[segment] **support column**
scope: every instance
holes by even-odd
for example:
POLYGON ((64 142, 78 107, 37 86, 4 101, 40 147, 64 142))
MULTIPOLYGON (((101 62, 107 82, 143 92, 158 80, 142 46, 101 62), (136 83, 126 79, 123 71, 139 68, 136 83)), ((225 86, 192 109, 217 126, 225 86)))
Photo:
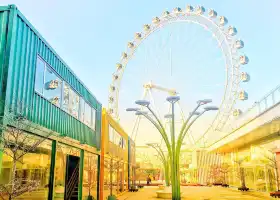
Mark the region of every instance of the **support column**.
POLYGON ((54 193, 55 177, 55 173, 56 157, 57 141, 52 141, 51 159, 50 171, 49 182, 49 187, 48 200, 52 200, 54 197, 54 193))
POLYGON ((255 188, 253 189, 257 190, 256 183, 256 167, 254 165, 253 170, 254 182, 254 186, 255 188))
POLYGON ((81 149, 80 154, 79 172, 79 180, 78 195, 78 199, 81 200, 82 200, 83 194, 83 179, 84 163, 84 151, 85 150, 81 149))
POLYGON ((266 192, 268 191, 268 183, 267 172, 267 168, 265 164, 264 169, 265 180, 266 192))

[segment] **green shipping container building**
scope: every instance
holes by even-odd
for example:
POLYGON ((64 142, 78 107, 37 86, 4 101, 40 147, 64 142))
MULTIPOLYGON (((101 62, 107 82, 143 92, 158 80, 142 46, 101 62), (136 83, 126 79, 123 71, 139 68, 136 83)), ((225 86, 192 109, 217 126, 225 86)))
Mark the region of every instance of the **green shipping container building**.
MULTIPOLYGON (((24 144, 17 154, 22 154, 16 162, 15 178, 23 177, 25 185, 33 184, 36 189, 24 197, 25 193, 20 194, 22 199, 92 199, 98 199, 99 169, 101 130, 101 116, 102 106, 59 56, 13 4, 8 6, 0 6, 0 111, 1 117, 0 126, 14 127, 6 116, 8 111, 16 116, 20 115, 32 128, 28 129, 24 128, 24 135, 31 135, 35 138, 26 137, 29 144, 24 144), (39 141, 33 148, 28 148, 35 139, 39 141), (46 137, 45 132, 52 133, 46 137), (22 150, 25 148, 31 151, 22 150)), ((11 179, 14 159, 2 153, 9 152, 17 145, 10 145, 11 149, 3 149, 0 140, 0 182, 0 186, 11 183, 11 179)), ((2 130, 0 136, 5 134, 7 130, 2 130)), ((9 194, 1 194, 8 197, 9 194)), ((12 139, 13 143, 17 140, 12 139)))

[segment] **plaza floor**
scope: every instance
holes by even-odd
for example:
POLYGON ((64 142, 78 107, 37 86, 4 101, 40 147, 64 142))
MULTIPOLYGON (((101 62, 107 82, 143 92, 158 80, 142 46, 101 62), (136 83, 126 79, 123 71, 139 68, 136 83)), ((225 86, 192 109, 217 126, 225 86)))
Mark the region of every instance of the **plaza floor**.
MULTIPOLYGON (((244 192, 238 191, 237 189, 233 188, 211 187, 182 187, 183 196, 182 200, 232 200, 236 199, 253 200, 267 200, 271 199, 268 193, 256 192, 252 191, 244 192)), ((147 187, 149 188, 144 188, 139 191, 140 192, 132 193, 127 193, 119 197, 118 200, 159 200, 156 196, 156 191, 159 190, 157 187, 147 187)))

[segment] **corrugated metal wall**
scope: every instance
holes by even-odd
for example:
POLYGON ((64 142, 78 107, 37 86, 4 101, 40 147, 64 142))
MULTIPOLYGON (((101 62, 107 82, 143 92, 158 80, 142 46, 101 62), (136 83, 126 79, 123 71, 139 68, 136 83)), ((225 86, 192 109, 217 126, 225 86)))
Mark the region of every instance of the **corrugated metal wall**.
MULTIPOLYGON (((7 8, 5 7, 0 7, 0 46, 0 101, 3 102, 5 97, 4 93, 5 93, 4 85, 6 81, 5 80, 4 76, 5 63, 6 63, 8 58, 5 55, 6 50, 7 34, 8 34, 7 31, 9 21, 8 20, 8 16, 9 12, 5 11, 7 8), (1 11, 2 8, 3 11, 1 11)), ((1 115, 3 110, 2 111, 3 106, 0 105, 1 115)))
POLYGON ((99 149, 100 147, 101 121, 101 112, 102 106, 74 74, 69 68, 40 35, 24 17, 18 10, 17 12, 17 16, 13 22, 13 34, 14 40, 11 41, 12 48, 11 49, 9 68, 8 74, 6 103, 13 106, 17 102, 21 102, 24 107, 31 108, 33 110, 26 113, 30 120, 52 130, 90 145, 95 146, 99 149), (37 55, 39 55, 67 82, 94 108, 97 110, 96 117, 96 131, 94 131, 75 118, 65 112, 34 92, 34 87, 36 64, 37 55))

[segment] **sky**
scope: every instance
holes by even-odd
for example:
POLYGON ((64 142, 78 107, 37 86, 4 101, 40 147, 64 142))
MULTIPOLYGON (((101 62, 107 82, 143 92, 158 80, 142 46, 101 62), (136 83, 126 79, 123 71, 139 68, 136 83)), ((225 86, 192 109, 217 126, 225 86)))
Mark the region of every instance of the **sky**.
MULTIPOLYGON (((226 1, 214 0, 191 0, 187 1, 177 0, 170 1, 164 0, 143 1, 139 2, 124 0, 104 1, 88 0, 75 1, 63 0, 1 0, 0 5, 15 4, 19 9, 85 84, 103 105, 107 107, 109 88, 112 81, 112 75, 116 69, 115 64, 120 61, 121 53, 126 50, 127 42, 133 39, 135 32, 141 31, 143 24, 150 23, 153 17, 161 15, 164 10, 172 10, 175 6, 185 9, 187 4, 195 5, 203 5, 206 9, 213 8, 221 15, 226 16, 230 24, 235 26, 238 31, 238 35, 245 43, 244 52, 249 58, 251 62, 242 69, 250 74, 251 78, 250 82, 241 86, 249 93, 249 100, 245 102, 239 102, 238 105, 244 110, 261 98, 280 83, 278 76, 280 69, 278 62, 280 41, 279 33, 280 29, 279 23, 280 15, 277 9, 280 5, 278 0, 268 0, 264 2, 252 0, 230 0, 226 1)), ((128 65, 123 77, 119 100, 121 123, 127 131, 131 132, 135 117, 124 112, 125 108, 132 106, 135 99, 142 96, 143 89, 142 85, 150 80, 167 88, 174 88, 179 91, 182 101, 182 106, 186 114, 194 105, 196 100, 201 97, 206 98, 210 96, 214 100, 214 104, 219 105, 223 94, 224 76, 224 66, 221 52, 210 34, 200 27, 189 24, 175 24, 166 27, 146 40, 136 53, 133 59, 128 65), (172 48, 172 76, 170 70, 170 48, 172 48), (168 35, 176 35, 168 41, 168 35), (166 44, 166 48, 162 47, 166 44)), ((142 122, 140 132, 142 143, 152 140, 157 141, 159 137, 154 134, 155 130, 146 122, 142 122)), ((168 112, 168 106, 163 100, 167 94, 155 93, 153 97, 156 103, 156 109, 160 110, 160 116, 168 112)), ((210 114, 194 127, 194 132, 202 132, 201 124, 210 124, 214 114, 210 114)), ((205 130, 208 126, 203 126, 205 130)))

